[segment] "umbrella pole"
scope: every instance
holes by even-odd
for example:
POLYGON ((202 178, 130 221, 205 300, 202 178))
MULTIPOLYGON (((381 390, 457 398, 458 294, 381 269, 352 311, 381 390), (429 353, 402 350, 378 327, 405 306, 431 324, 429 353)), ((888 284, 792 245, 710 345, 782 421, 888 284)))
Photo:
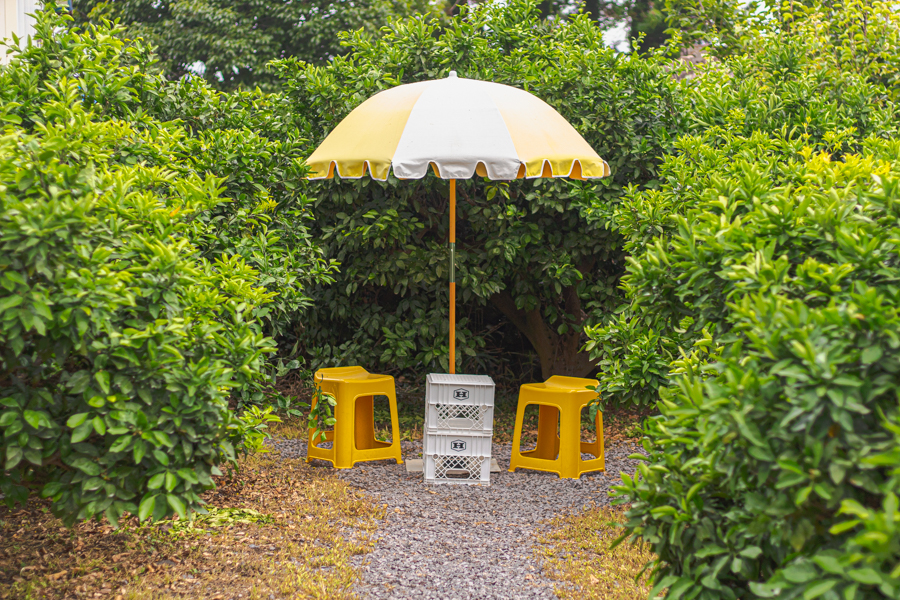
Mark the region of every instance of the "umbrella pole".
POLYGON ((455 306, 455 259, 456 225, 456 179, 450 179, 450 232, 449 236, 450 254, 450 273, 449 296, 449 374, 455 374, 455 327, 456 323, 455 306))

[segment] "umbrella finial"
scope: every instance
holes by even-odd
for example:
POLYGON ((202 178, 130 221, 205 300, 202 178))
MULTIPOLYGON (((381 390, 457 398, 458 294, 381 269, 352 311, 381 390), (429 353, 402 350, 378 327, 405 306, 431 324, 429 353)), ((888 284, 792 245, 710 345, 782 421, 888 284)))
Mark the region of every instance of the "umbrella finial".
POLYGON ((457 73, 455 70, 451 70, 449 73, 448 78, 457 78, 457 73))

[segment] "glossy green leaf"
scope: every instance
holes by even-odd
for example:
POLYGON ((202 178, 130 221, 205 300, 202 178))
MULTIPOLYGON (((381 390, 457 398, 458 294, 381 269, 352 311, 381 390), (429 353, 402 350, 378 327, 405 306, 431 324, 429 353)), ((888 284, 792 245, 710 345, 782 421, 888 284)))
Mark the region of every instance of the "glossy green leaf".
POLYGON ((26 423, 35 429, 39 429, 41 425, 43 416, 40 412, 29 410, 25 410, 23 413, 23 417, 26 423))
POLYGON ((167 494, 166 497, 168 503, 171 508, 178 514, 180 518, 184 519, 186 515, 186 506, 182 499, 175 495, 171 494, 167 494))
POLYGON ((153 495, 149 495, 144 498, 139 505, 138 514, 140 521, 144 521, 153 513, 157 496, 153 495))
POLYGON ((74 429, 79 426, 87 420, 89 416, 89 413, 84 412, 71 415, 66 422, 67 426, 74 429))

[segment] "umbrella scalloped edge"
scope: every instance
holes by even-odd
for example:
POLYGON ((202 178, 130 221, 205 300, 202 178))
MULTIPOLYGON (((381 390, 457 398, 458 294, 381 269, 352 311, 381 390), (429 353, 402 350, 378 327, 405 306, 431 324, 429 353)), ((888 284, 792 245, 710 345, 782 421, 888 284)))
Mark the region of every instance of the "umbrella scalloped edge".
MULTIPOLYGON (((597 179, 609 176, 611 172, 607 162, 601 159, 602 165, 602 175, 583 175, 582 165, 580 160, 563 161, 556 166, 564 168, 554 171, 553 165, 549 159, 542 159, 541 164, 541 169, 538 175, 528 175, 526 165, 520 162, 516 179, 557 178, 568 178, 580 180, 597 179), (569 169, 565 172, 564 165, 569 161, 569 169)), ((330 161, 327 165, 327 171, 320 170, 325 164, 310 165, 313 169, 313 173, 306 178, 312 180, 332 179, 336 173, 342 179, 360 179, 368 172, 373 179, 381 181, 387 180, 390 167, 377 170, 383 172, 382 177, 373 169, 369 160, 365 160, 360 163, 355 160, 353 165, 342 164, 337 161, 330 161)), ((478 161, 468 169, 470 175, 461 177, 442 177, 440 164, 435 160, 428 163, 436 177, 444 179, 467 179, 476 174, 481 177, 490 177, 484 161, 478 161)), ((397 177, 401 179, 418 179, 425 176, 424 172, 421 177, 397 177)))

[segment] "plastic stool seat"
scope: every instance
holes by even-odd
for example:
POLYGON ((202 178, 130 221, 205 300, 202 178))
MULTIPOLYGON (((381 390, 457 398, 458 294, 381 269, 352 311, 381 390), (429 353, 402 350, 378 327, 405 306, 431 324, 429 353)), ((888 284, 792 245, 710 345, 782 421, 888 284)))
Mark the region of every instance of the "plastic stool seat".
MULTIPOLYGON (((402 464, 399 436, 397 401, 393 376, 373 374, 358 366, 319 369, 315 374, 315 382, 323 392, 332 394, 336 401, 334 412, 335 423, 333 431, 326 432, 325 442, 332 442, 332 448, 323 448, 316 444, 324 443, 322 439, 313 440, 314 428, 308 430, 307 463, 316 458, 331 462, 336 469, 352 468, 356 462, 390 459, 395 459, 398 464, 402 464), (392 442, 383 442, 375 439, 374 414, 374 399, 376 395, 388 396, 391 418, 392 442)), ((312 407, 317 403, 314 397, 312 407)))
POLYGON ((552 376, 546 382, 523 384, 520 389, 509 472, 514 472, 517 467, 556 473, 562 478, 579 478, 583 472, 605 471, 602 413, 598 411, 595 420, 597 438, 595 442, 581 442, 581 412, 598 394, 592 389, 598 385, 597 380, 562 376, 552 376), (531 451, 521 452, 521 439, 525 408, 533 403, 539 406, 537 446, 531 451), (592 454, 595 458, 587 460, 581 458, 582 453, 592 454))

